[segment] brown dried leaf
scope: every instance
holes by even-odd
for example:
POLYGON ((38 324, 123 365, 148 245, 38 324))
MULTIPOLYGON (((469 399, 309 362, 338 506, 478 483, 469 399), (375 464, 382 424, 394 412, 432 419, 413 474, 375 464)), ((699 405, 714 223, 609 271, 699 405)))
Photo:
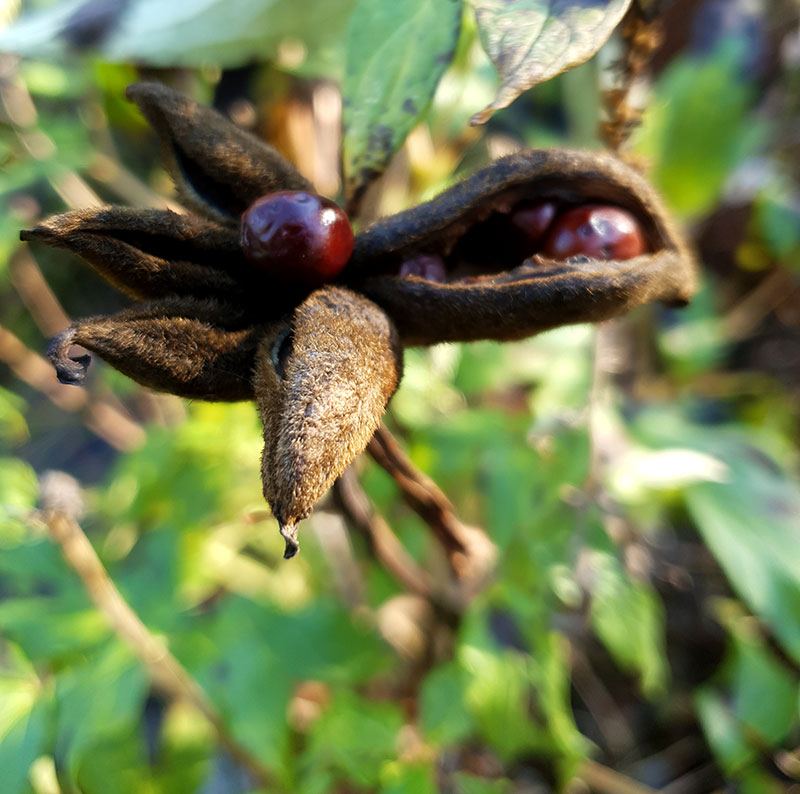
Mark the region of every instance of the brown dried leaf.
POLYGON ((482 45, 500 73, 501 87, 493 103, 472 117, 471 124, 484 124, 496 110, 506 107, 526 90, 588 60, 604 44, 631 4, 632 0, 468 0, 475 10, 482 45))

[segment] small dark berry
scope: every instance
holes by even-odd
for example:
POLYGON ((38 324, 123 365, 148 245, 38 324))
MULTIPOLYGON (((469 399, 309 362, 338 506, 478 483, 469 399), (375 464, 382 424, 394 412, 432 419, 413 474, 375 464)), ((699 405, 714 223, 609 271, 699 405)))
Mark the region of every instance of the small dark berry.
POLYGON ((636 218, 625 210, 613 206, 593 204, 574 207, 560 215, 554 223, 542 247, 542 254, 552 259, 565 260, 571 257, 583 255, 597 260, 630 259, 645 253, 648 249, 643 232, 636 218))
POLYGON ((446 279, 446 269, 444 261, 440 256, 436 255, 421 254, 406 260, 400 264, 399 275, 404 276, 415 275, 432 282, 444 282, 446 279))
POLYGON ((316 194, 300 191, 281 191, 260 197, 243 214, 241 224, 241 242, 245 256, 252 264, 279 280, 315 286, 334 279, 347 263, 353 251, 354 239, 352 228, 346 214, 332 201, 316 194))
POLYGON ((514 228, 519 231, 533 250, 537 249, 548 231, 556 215, 557 205, 551 201, 538 202, 524 202, 516 206, 509 215, 510 221, 514 228))

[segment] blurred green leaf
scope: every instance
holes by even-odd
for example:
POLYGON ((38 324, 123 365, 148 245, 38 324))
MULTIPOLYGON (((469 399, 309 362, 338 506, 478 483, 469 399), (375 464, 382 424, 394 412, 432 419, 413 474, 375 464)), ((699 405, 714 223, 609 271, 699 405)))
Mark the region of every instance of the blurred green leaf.
POLYGON ((503 779, 490 780, 473 775, 459 772, 454 775, 454 779, 456 784, 456 791, 460 794, 511 794, 513 787, 511 781, 503 779))
POLYGON ((737 720, 727 707, 722 696, 709 688, 701 688, 695 693, 694 702, 698 717, 710 746, 719 764, 726 773, 734 773, 753 760, 756 756, 754 749, 747 744, 737 720))
POLYGON ((694 425, 667 410, 641 415, 635 426, 648 442, 656 446, 678 444, 711 456, 722 464, 713 481, 688 484, 683 492, 687 507, 700 533, 724 570, 731 584, 750 608, 766 622, 787 652, 796 659, 800 659, 800 523, 800 483, 736 429, 694 425))
POLYGON ((435 783, 435 771, 432 764, 423 765, 419 764, 412 765, 396 762, 388 765, 381 771, 382 784, 378 794, 436 794, 439 790, 435 783))
POLYGON ((588 558, 592 576, 590 615, 595 632, 624 670, 639 674, 642 691, 651 697, 663 694, 666 690, 668 675, 664 634, 664 617, 662 605, 654 591, 643 583, 633 581, 625 574, 617 557, 605 551, 595 549, 588 558))
POLYGON ((382 766, 395 758, 398 735, 403 724, 402 712, 396 704, 371 702, 352 694, 341 693, 332 702, 312 729, 307 749, 301 761, 311 776, 328 769, 361 786, 367 787, 377 785, 380 779, 382 766))
POLYGON ((420 721, 427 738, 436 743, 446 745, 462 740, 473 732, 474 728, 472 720, 464 704, 464 688, 463 673, 457 665, 453 662, 437 666, 425 678, 420 694, 420 721))
POLYGON ((800 259, 797 255, 800 250, 800 199, 787 180, 776 179, 774 183, 761 191, 757 197, 754 208, 755 212, 754 220, 758 230, 771 249, 776 259, 787 266, 797 270, 800 259))
POLYGON ((524 91, 586 61, 596 53, 609 37, 631 4, 631 0, 585 0, 578 4, 571 0, 467 0, 476 13, 482 45, 500 73, 501 87, 493 103, 472 118, 472 124, 486 123, 494 111, 508 106, 524 91))
POLYGON ((548 731, 532 719, 536 695, 531 688, 533 675, 531 658, 520 651, 499 647, 490 637, 485 623, 486 619, 481 613, 472 613, 464 626, 456 655, 457 661, 464 673, 464 702, 474 720, 477 732, 502 758, 508 761, 527 751, 543 751, 552 750, 555 739, 548 731))
POLYGON ((137 794, 145 777, 143 739, 139 726, 148 686, 147 676, 142 665, 127 648, 113 639, 100 654, 93 656, 85 665, 73 667, 56 678, 56 698, 58 709, 56 746, 56 757, 62 759, 69 778, 86 794, 137 794))
POLYGON ((663 327, 657 337, 657 343, 673 375, 680 379, 689 379, 714 368, 723 362, 730 346, 725 337, 724 329, 716 310, 718 299, 716 282, 705 276, 700 290, 692 299, 687 307, 669 312, 663 327))
MULTIPOLYGON (((230 67, 240 66, 255 59, 265 60, 279 58, 281 44, 293 39, 297 55, 290 61, 297 66, 310 52, 315 59, 342 38, 347 19, 353 7, 354 0, 310 0, 301 5, 289 0, 205 0, 201 3, 190 0, 177 0, 168 4, 153 0, 134 0, 129 4, 117 6, 117 12, 108 18, 96 36, 92 34, 92 46, 107 60, 114 62, 136 62, 159 66, 203 66, 213 64, 230 67)), ((82 28, 76 23, 87 0, 64 1, 41 12, 24 17, 0 34, 0 50, 47 60, 61 61, 68 49, 67 42, 81 35, 82 28)))
POLYGON ((683 215, 694 217, 707 212, 720 194, 725 182, 741 162, 762 143, 766 136, 765 123, 750 116, 750 109, 755 97, 755 86, 747 81, 742 69, 741 42, 735 41, 717 49, 712 56, 705 59, 681 55, 667 68, 655 87, 655 97, 647 109, 637 148, 652 161, 651 177, 664 194, 670 206, 683 215))
MULTIPOLYGON (((24 413, 25 401, 19 396, 5 389, 0 387, 0 440, 18 443, 28 438, 28 428, 24 413)), ((5 504, 5 500, 0 495, 0 504, 5 504)), ((0 259, 2 259, 2 251, 0 250, 0 259)), ((0 466, 4 465, 0 458, 0 466)), ((16 237, 18 237, 18 230, 16 230, 16 237)), ((0 249, 2 248, 2 242, 0 242, 0 249)), ((0 226, 3 220, 0 219, 0 226)))
POLYGON ((24 461, 14 458, 0 458, 0 548, 16 545, 21 542, 26 533, 26 518, 35 505, 38 494, 38 480, 32 468, 24 461))
POLYGON ((33 661, 77 661, 83 653, 95 647, 109 636, 109 629, 105 618, 94 609, 79 608, 55 598, 40 597, 7 599, 0 603, 0 626, 5 636, 18 644, 33 661))
POLYGON ((33 667, 18 647, 5 642, 0 665, 0 769, 3 775, 3 794, 21 794, 28 791, 28 772, 32 763, 43 751, 49 727, 50 707, 49 699, 42 692, 42 684, 33 667))
POLYGON ((412 128, 428 108, 439 80, 453 57, 460 29, 462 11, 461 4, 452 0, 410 0, 400 3, 388 3, 381 0, 358 0, 348 26, 346 72, 343 87, 343 166, 349 194, 358 193, 383 171, 412 128))
POLYGON ((731 675, 734 698, 733 708, 738 718, 757 734, 760 740, 771 747, 779 744, 798 721, 794 702, 798 687, 797 677, 790 674, 756 638, 734 635, 734 656, 731 675))

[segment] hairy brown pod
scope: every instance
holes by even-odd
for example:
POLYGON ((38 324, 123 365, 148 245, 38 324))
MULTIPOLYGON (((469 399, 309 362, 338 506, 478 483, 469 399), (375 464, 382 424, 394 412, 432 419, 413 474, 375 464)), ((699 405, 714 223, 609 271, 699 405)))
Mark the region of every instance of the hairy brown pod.
POLYGON ((429 202, 377 222, 357 236, 354 253, 345 275, 349 282, 384 308, 393 317, 404 343, 411 345, 484 339, 507 340, 522 338, 567 323, 601 321, 620 314, 639 304, 659 300, 676 305, 685 304, 696 289, 696 260, 658 195, 641 174, 611 154, 563 149, 525 151, 499 160, 429 202), (557 201, 565 205, 604 203, 623 207, 637 218, 648 243, 649 253, 627 260, 560 261, 527 257, 493 237, 504 230, 498 221, 515 206, 531 200, 557 201), (441 256, 452 279, 441 283, 394 275, 394 270, 406 259, 422 254, 441 256))
POLYGON ((246 260, 237 228, 241 214, 259 197, 277 191, 311 189, 306 180, 274 150, 214 112, 161 85, 146 83, 131 87, 128 93, 157 131, 180 197, 196 214, 112 207, 69 212, 46 220, 20 237, 73 251, 136 303, 119 314, 79 320, 54 339, 48 353, 62 382, 79 384, 85 376, 89 356, 69 357, 72 345, 82 345, 143 385, 182 396, 212 400, 255 400, 264 425, 263 487, 286 540, 286 557, 297 552, 296 526, 331 483, 365 447, 401 377, 403 346, 483 339, 514 340, 564 324, 608 319, 650 300, 684 304, 695 290, 696 262, 655 191, 639 173, 610 154, 557 149, 523 152, 497 161, 427 203, 378 221, 357 235, 351 260, 334 281, 319 287, 281 283, 246 260), (508 213, 532 202, 555 202, 559 207, 597 202, 622 207, 635 217, 645 236, 648 253, 624 261, 548 260, 507 242, 508 213))

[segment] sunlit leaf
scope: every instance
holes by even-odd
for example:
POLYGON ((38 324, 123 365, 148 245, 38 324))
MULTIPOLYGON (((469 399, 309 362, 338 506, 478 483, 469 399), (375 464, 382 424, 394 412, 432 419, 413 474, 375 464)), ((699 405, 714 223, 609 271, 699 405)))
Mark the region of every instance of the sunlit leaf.
POLYGON ((348 190, 351 195, 366 187, 372 179, 381 174, 392 156, 428 107, 440 78, 452 59, 459 33, 462 13, 460 4, 451 0, 408 0, 402 3, 379 0, 358 0, 348 27, 346 69, 343 87, 344 121, 343 161, 348 190))
POLYGON ((727 469, 724 481, 695 483, 685 487, 684 496, 689 512, 706 543, 724 570, 732 586, 753 611, 767 623, 786 651, 796 659, 800 659, 800 491, 800 483, 789 475, 773 460, 733 429, 694 426, 667 412, 660 412, 648 421, 642 416, 636 427, 659 446, 678 443, 723 461, 727 469))
POLYGON ((432 765, 424 765, 418 764, 410 765, 397 762, 388 764, 381 775, 383 784, 378 794, 436 794, 439 790, 435 782, 435 772, 432 765))
POLYGON ((493 103, 472 117, 472 124, 483 124, 497 110, 507 106, 526 90, 588 60, 604 44, 631 4, 631 0, 467 0, 475 9, 482 45, 500 73, 501 87, 493 103))

